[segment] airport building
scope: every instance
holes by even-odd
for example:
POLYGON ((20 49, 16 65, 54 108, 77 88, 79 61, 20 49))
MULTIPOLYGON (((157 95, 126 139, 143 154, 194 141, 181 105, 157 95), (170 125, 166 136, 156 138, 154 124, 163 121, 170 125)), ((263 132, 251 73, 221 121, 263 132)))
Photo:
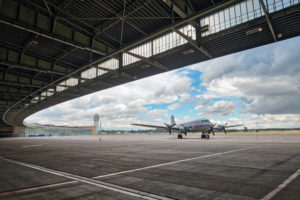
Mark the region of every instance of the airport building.
POLYGON ((80 135, 92 135, 96 134, 96 127, 94 126, 62 126, 48 125, 44 125, 36 123, 26 123, 27 128, 25 130, 25 136, 27 137, 46 136, 61 136, 80 135))

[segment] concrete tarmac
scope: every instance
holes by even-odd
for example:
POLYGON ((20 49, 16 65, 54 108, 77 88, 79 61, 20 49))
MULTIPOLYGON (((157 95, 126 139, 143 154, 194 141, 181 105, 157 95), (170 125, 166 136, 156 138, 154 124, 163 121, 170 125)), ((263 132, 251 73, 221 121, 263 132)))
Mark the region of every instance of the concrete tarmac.
POLYGON ((211 140, 201 139, 199 134, 192 134, 179 141, 175 136, 163 135, 103 135, 100 142, 99 136, 75 136, 28 138, 8 138, 0 140, 0 199, 56 199, 105 199, 134 199, 228 199, 247 200, 262 199, 287 200, 300 199, 300 134, 283 135, 262 135, 258 134, 238 135, 221 135, 211 136, 211 140))

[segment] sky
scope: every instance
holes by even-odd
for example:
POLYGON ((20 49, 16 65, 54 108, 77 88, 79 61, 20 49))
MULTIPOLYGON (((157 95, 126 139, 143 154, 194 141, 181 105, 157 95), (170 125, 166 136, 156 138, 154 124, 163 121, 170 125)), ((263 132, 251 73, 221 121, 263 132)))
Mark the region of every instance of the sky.
POLYGON ((46 124, 77 126, 89 126, 93 124, 93 115, 97 113, 100 115, 100 120, 104 129, 125 130, 135 130, 141 128, 132 126, 131 123, 161 124, 170 121, 170 116, 174 114, 176 122, 183 122, 196 119, 209 119, 216 124, 244 124, 248 128, 300 128, 300 37, 297 37, 214 59, 160 74, 87 95, 43 110, 28 117, 25 121, 46 124))

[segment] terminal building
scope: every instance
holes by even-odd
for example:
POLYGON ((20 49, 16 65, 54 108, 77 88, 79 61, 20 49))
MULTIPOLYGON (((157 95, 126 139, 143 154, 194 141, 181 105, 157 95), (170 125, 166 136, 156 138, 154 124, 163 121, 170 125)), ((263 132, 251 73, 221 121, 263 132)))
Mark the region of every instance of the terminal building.
POLYGON ((46 136, 62 136, 81 135, 92 135, 96 134, 96 127, 94 126, 62 126, 48 125, 44 125, 36 123, 26 123, 27 128, 25 130, 25 135, 23 135, 27 137, 46 136))

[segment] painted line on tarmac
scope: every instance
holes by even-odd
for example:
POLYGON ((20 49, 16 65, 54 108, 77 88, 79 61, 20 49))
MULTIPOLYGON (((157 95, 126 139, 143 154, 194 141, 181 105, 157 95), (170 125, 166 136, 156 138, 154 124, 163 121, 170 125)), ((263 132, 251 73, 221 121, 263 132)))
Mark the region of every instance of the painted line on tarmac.
POLYGON ((51 187, 56 187, 60 186, 65 185, 76 183, 78 183, 78 181, 68 181, 70 182, 65 182, 54 184, 41 186, 37 187, 29 188, 13 191, 0 193, 0 196, 10 195, 15 194, 27 192, 30 192, 42 189, 53 188, 51 187))
MULTIPOLYGON (((199 159, 209 157, 221 155, 235 152, 242 151, 259 147, 262 147, 260 146, 253 146, 251 147, 234 150, 217 153, 191 158, 175 161, 161 164, 149 166, 148 167, 138 168, 136 169, 123 171, 110 174, 103 175, 92 177, 92 179, 93 179, 108 177, 123 174, 139 171, 140 171, 148 169, 155 168, 168 165, 179 163, 187 161, 199 159)), ((22 190, 15 191, 4 193, 0 193, 0 196, 12 194, 25 192, 30 191, 34 191, 40 189, 55 187, 59 185, 59 184, 63 185, 75 183, 80 181, 69 181, 71 182, 66 182, 44 186, 34 188, 30 188, 22 190)), ((0 156, 3 160, 11 161, 8 159, 0 156)))
POLYGON ((161 164, 154 165, 146 167, 139 168, 135 169, 118 172, 104 175, 100 175, 100 176, 93 177, 94 179, 108 177, 123 174, 139 171, 149 169, 156 168, 158 167, 170 165, 184 162, 204 158, 221 155, 230 153, 242 151, 251 149, 255 148, 260 147, 260 145, 258 146, 253 146, 251 147, 234 150, 217 153, 206 155, 196 157, 192 158, 185 159, 169 162, 161 164))
POLYGON ((127 195, 141 198, 151 200, 174 200, 172 199, 167 197, 161 196, 154 194, 125 187, 108 183, 76 175, 68 173, 50 169, 43 167, 15 160, 2 157, 0 157, 4 160, 20 165, 24 166, 41 171, 71 179, 75 181, 76 181, 96 186, 116 192, 122 193, 127 195))
POLYGON ((34 145, 30 145, 22 146, 22 148, 34 147, 41 146, 43 145, 41 144, 38 144, 34 145))
POLYGON ((278 193, 283 189, 291 182, 297 177, 300 175, 300 169, 298 169, 298 170, 283 182, 282 184, 278 185, 278 187, 269 193, 260 200, 269 200, 271 199, 278 193))

